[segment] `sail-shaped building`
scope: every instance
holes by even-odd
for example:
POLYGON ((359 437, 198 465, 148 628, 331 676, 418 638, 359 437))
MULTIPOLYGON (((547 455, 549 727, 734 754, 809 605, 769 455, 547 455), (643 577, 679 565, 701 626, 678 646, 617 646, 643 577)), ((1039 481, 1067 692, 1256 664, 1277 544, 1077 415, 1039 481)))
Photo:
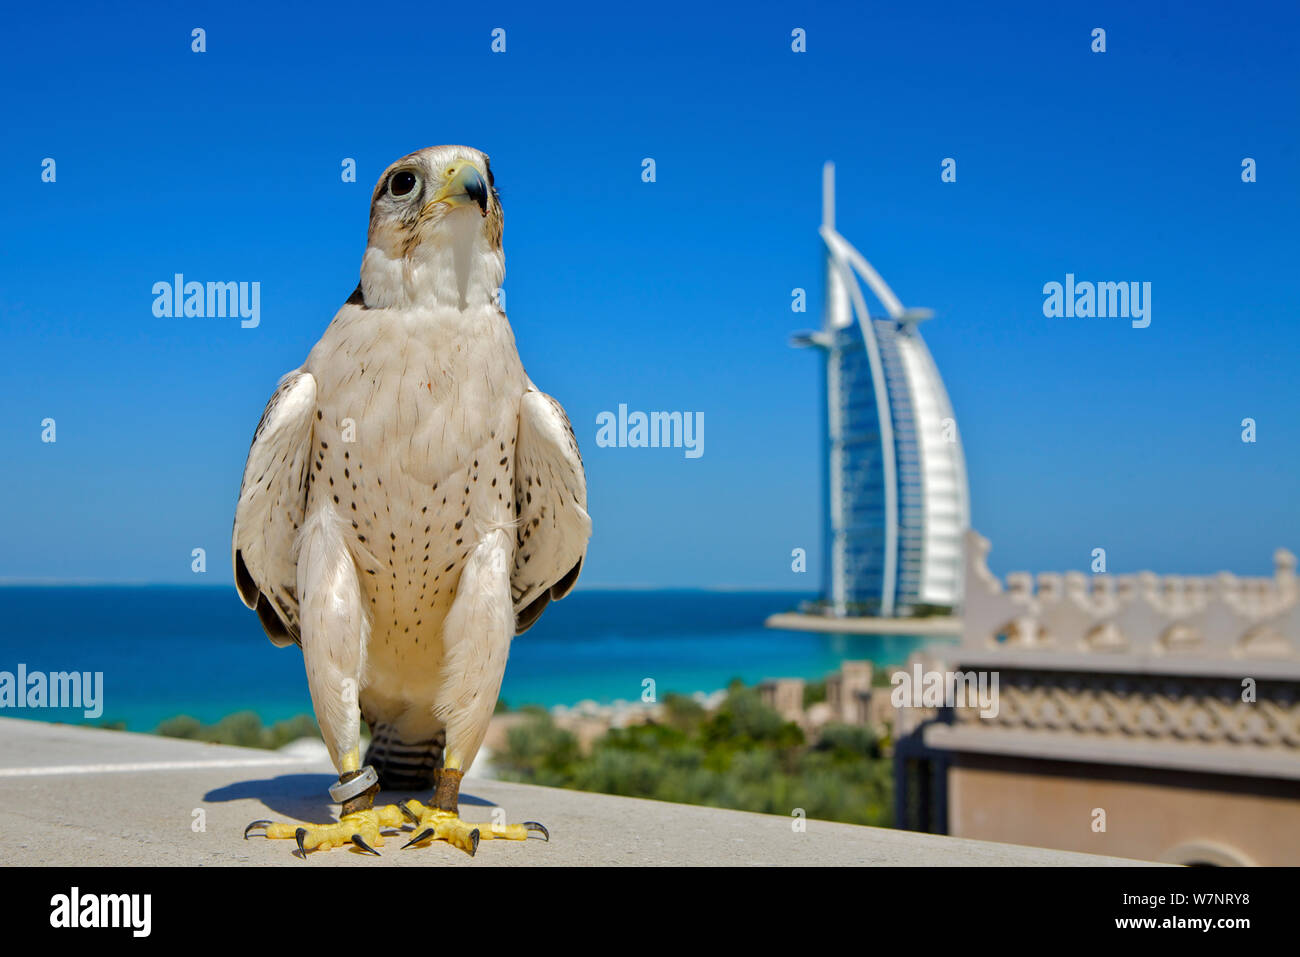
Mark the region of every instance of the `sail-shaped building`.
POLYGON ((962 600, 963 536, 969 524, 968 488, 960 435, 946 390, 917 326, 932 314, 927 310, 907 309, 863 256, 835 229, 834 166, 827 162, 823 174, 823 221, 820 233, 826 248, 826 296, 823 328, 794 338, 794 345, 818 349, 824 360, 824 590, 819 612, 836 617, 861 616, 890 617, 953 611, 962 600), (871 317, 862 283, 884 309, 885 317, 871 317))

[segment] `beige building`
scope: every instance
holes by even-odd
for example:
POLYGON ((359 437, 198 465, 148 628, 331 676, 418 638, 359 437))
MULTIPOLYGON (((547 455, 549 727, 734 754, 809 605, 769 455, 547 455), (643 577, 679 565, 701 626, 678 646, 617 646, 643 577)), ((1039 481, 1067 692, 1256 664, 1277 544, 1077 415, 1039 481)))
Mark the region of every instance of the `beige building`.
POLYGON ((872 692, 872 681, 873 667, 871 661, 843 661, 840 670, 826 678, 827 701, 833 720, 845 724, 863 725, 871 723, 870 707, 872 692))
POLYGON ((788 721, 795 722, 806 730, 814 731, 829 723, 864 725, 880 728, 893 727, 894 713, 888 688, 872 688, 873 664, 869 661, 842 661, 840 670, 826 677, 826 700, 804 708, 805 680, 793 678, 770 679, 759 684, 758 689, 761 701, 788 721))
POLYGON ((1293 555, 1279 550, 1272 579, 1243 579, 1224 573, 1214 577, 1042 575, 1010 574, 1005 587, 987 569, 988 542, 972 532, 966 542, 966 601, 962 644, 938 660, 919 660, 925 673, 984 675, 996 690, 994 709, 951 700, 937 711, 900 709, 896 754, 898 825, 957 836, 1186 864, 1300 865, 1300 612, 1293 555))
POLYGON ((774 710, 785 720, 801 724, 805 722, 804 700, 805 680, 796 678, 783 678, 764 681, 758 687, 761 703, 774 710))

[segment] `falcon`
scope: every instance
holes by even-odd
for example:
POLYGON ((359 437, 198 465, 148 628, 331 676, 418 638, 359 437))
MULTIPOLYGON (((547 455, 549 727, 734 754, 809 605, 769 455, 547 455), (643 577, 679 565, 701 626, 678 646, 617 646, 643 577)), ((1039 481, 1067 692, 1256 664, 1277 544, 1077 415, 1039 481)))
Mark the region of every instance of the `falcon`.
POLYGON ((497 700, 512 639, 573 588, 582 566, 591 529, 584 472, 573 428, 558 401, 538 390, 524 371, 498 292, 504 277, 503 213, 487 155, 465 146, 437 146, 412 153, 389 166, 374 189, 359 283, 299 368, 281 379, 260 420, 246 463, 234 522, 232 550, 236 587, 276 646, 300 645, 316 719, 339 778, 329 793, 341 806, 338 822, 318 825, 253 821, 243 836, 261 828, 269 838, 295 838, 301 852, 352 845, 373 854, 387 833, 409 825, 415 834, 406 847, 443 840, 473 855, 481 839, 524 839, 531 833, 550 836, 536 821, 506 826, 463 822, 457 813, 460 781, 478 753, 497 700), (430 800, 375 807, 374 796, 380 790, 433 790, 430 800), (363 718, 372 735, 363 763, 360 750, 363 718))

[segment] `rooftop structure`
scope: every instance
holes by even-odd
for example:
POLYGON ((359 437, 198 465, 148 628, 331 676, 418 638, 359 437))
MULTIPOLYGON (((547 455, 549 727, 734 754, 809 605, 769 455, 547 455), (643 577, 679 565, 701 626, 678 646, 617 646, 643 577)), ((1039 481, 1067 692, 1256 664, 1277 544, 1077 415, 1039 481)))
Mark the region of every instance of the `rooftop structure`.
POLYGON ((1118 575, 1012 573, 1003 585, 987 568, 988 541, 970 531, 966 544, 964 631, 960 646, 938 650, 909 665, 929 674, 996 677, 994 707, 985 710, 957 700, 935 709, 901 708, 896 723, 897 820, 900 826, 952 835, 1188 864, 1300 865, 1300 599, 1294 554, 1278 549, 1273 577, 1118 575))

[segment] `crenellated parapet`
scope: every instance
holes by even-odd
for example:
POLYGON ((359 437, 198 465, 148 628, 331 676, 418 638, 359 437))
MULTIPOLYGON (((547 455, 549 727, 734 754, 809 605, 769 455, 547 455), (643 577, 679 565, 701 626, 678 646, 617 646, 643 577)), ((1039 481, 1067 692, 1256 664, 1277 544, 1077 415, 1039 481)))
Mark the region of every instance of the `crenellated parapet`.
POLYGON ((1086 575, 1080 572, 1030 574, 1023 572, 1007 574, 1005 586, 987 568, 990 543, 976 532, 967 531, 965 545, 965 601, 961 655, 1002 653, 1012 658, 1027 654, 1044 664, 1055 654, 1078 660, 1086 668, 1091 657, 1119 656, 1139 663, 1167 662, 1155 670, 1234 673, 1238 667, 1223 668, 1236 660, 1274 664, 1267 672, 1300 675, 1300 596, 1297 588, 1295 555, 1284 549, 1277 550, 1272 578, 1241 578, 1225 571, 1213 576, 1159 576, 1148 571, 1129 575, 1086 575))

